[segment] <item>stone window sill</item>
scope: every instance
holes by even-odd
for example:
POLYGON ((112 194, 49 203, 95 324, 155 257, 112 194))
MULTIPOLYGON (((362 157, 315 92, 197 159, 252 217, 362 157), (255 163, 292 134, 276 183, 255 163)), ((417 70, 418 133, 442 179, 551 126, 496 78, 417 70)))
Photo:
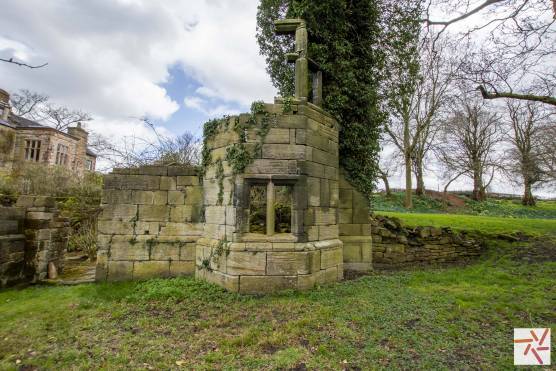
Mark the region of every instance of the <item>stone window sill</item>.
POLYGON ((241 241, 244 242, 297 242, 297 237, 292 234, 288 233, 276 234, 271 236, 260 234, 251 233, 247 233, 242 236, 241 241))

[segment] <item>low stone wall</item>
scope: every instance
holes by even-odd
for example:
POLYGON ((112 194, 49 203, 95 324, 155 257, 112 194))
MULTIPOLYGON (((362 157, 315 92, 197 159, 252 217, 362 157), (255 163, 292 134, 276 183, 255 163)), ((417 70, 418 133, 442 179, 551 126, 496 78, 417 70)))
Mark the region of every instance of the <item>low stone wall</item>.
POLYGON ((96 280, 101 281, 139 280, 157 277, 167 277, 195 274, 195 243, 202 234, 204 213, 202 203, 202 189, 194 167, 162 166, 148 166, 139 168, 123 169, 116 169, 105 177, 102 208, 98 223, 98 247, 96 280))
POLYGON ((414 229, 403 227, 398 219, 381 216, 375 216, 372 220, 373 258, 373 267, 380 269, 388 269, 412 266, 466 262, 479 256, 483 249, 481 242, 462 233, 453 232, 450 228, 418 227, 414 229))
POLYGON ((15 206, 5 207, 0 207, 0 286, 4 287, 23 282, 35 282, 49 278, 54 278, 63 268, 65 252, 67 248, 67 239, 69 228, 68 221, 60 216, 53 198, 40 196, 20 196, 15 206))

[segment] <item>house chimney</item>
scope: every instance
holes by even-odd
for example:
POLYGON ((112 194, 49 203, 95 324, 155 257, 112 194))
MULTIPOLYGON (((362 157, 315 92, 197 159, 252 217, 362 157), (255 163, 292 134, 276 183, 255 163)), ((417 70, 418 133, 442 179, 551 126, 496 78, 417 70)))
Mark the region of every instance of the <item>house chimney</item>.
POLYGON ((9 101, 10 101, 10 97, 9 93, 4 90, 0 89, 0 117, 3 121, 7 121, 10 113, 11 109, 9 101))

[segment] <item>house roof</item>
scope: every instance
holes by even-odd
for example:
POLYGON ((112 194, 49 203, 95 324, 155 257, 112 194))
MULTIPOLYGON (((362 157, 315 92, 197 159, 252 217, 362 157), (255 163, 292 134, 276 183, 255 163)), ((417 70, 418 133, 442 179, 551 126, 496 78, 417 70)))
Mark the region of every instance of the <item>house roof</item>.
POLYGON ((38 123, 38 122, 19 116, 13 114, 13 113, 8 117, 8 121, 13 124, 14 124, 16 128, 49 128, 49 127, 38 123))
POLYGON ((86 151, 86 155, 93 157, 95 157, 96 159, 97 156, 98 155, 89 148, 87 148, 86 151))

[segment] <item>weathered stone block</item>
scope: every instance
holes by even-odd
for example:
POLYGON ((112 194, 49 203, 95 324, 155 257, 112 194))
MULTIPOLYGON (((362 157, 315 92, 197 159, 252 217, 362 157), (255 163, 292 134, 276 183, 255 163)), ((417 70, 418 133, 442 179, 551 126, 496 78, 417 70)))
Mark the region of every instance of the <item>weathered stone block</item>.
POLYGON ((352 209, 353 207, 353 191, 352 189, 340 188, 339 191, 339 208, 344 209, 352 209))
POLYGON ((297 286, 297 276, 241 276, 239 290, 240 293, 251 294, 270 293, 288 289, 295 289, 297 286))
POLYGON ((150 250, 150 259, 153 260, 162 261, 169 260, 176 261, 180 260, 180 248, 178 244, 176 244, 165 242, 161 242, 155 239, 149 244, 150 250))
POLYGON ((170 273, 170 262, 166 261, 147 261, 143 262, 135 262, 133 272, 133 280, 141 280, 155 278, 161 278, 168 277, 170 273))
POLYGON ((343 261, 343 253, 341 248, 335 248, 337 249, 323 250, 321 252, 321 269, 326 269, 333 266, 337 266, 337 265, 342 263, 343 261))
POLYGON ((174 261, 170 262, 170 268, 169 275, 172 277, 190 276, 195 274, 195 261, 174 261))
POLYGON ((214 271, 210 272, 205 269, 200 269, 197 267, 195 271, 195 278, 201 279, 220 286, 230 291, 235 292, 239 292, 239 276, 231 276, 218 271, 214 271))
POLYGON ((177 186, 177 181, 176 177, 161 177, 160 180, 160 190, 171 191, 175 191, 177 186))
POLYGON ((168 192, 166 191, 157 191, 153 192, 153 204, 156 205, 166 205, 168 200, 168 192))
POLYGON ((131 191, 131 201, 130 203, 141 205, 150 205, 154 203, 154 193, 151 191, 131 191))
POLYGON ((307 182, 308 204, 310 206, 317 206, 317 207, 321 205, 321 201, 320 180, 319 178, 308 177, 307 182))
POLYGON ((119 204, 112 204, 103 206, 102 211, 99 217, 99 220, 120 221, 128 221, 136 217, 137 213, 137 205, 119 204))
POLYGON ((266 275, 289 275, 308 274, 318 269, 313 269, 315 257, 315 253, 295 252, 269 252, 267 255, 267 266, 266 275))
POLYGON ((313 288, 318 285, 325 283, 325 271, 320 270, 312 274, 306 275, 302 275, 298 276, 298 290, 309 290, 313 288))
POLYGON ((174 206, 170 207, 170 220, 171 222, 182 223, 191 223, 193 218, 192 217, 193 207, 189 205, 182 205, 180 206, 174 206))
POLYGON ((262 148, 262 157, 266 159, 282 159, 301 160, 305 159, 305 152, 306 148, 305 146, 297 145, 270 144, 264 144, 262 148))
POLYGON ((203 224, 177 223, 170 222, 161 227, 159 235, 162 236, 198 236, 202 235, 203 229, 203 224))
POLYGON ((108 261, 108 268, 107 281, 119 281, 132 280, 133 276, 133 262, 123 261, 108 261))
POLYGON ((230 275, 264 275, 266 270, 266 252, 237 252, 231 251, 227 257, 227 269, 226 273, 230 275))
POLYGON ((113 221, 107 220, 104 221, 99 219, 98 224, 98 232, 101 234, 113 235, 111 234, 120 235, 132 235, 134 230, 134 225, 130 222, 113 221))
POLYGON ((184 205, 185 201, 185 192, 181 191, 169 191, 168 194, 168 204, 171 205, 184 205))
POLYGON ((180 186, 198 186, 199 184, 199 177, 197 176, 178 176, 177 179, 177 185, 180 186))
POLYGON ((339 215, 339 223, 342 224, 353 224, 353 209, 349 208, 351 209, 339 209, 338 213, 339 215))
POLYGON ((362 235, 362 233, 361 224, 340 224, 339 227, 340 236, 358 236, 362 235))
POLYGON ((139 205, 139 220, 148 222, 155 221, 168 221, 170 212, 168 207, 164 205, 139 205))
POLYGON ((160 177, 156 176, 140 175, 125 175, 109 174, 104 176, 104 189, 129 190, 158 190, 160 185, 160 177))
POLYGON ((361 262, 362 260, 362 253, 361 244, 344 244, 343 259, 343 261, 347 263, 356 262, 361 262))
POLYGON ((325 283, 330 283, 337 282, 338 280, 338 267, 336 266, 328 268, 325 270, 324 279, 325 283))

